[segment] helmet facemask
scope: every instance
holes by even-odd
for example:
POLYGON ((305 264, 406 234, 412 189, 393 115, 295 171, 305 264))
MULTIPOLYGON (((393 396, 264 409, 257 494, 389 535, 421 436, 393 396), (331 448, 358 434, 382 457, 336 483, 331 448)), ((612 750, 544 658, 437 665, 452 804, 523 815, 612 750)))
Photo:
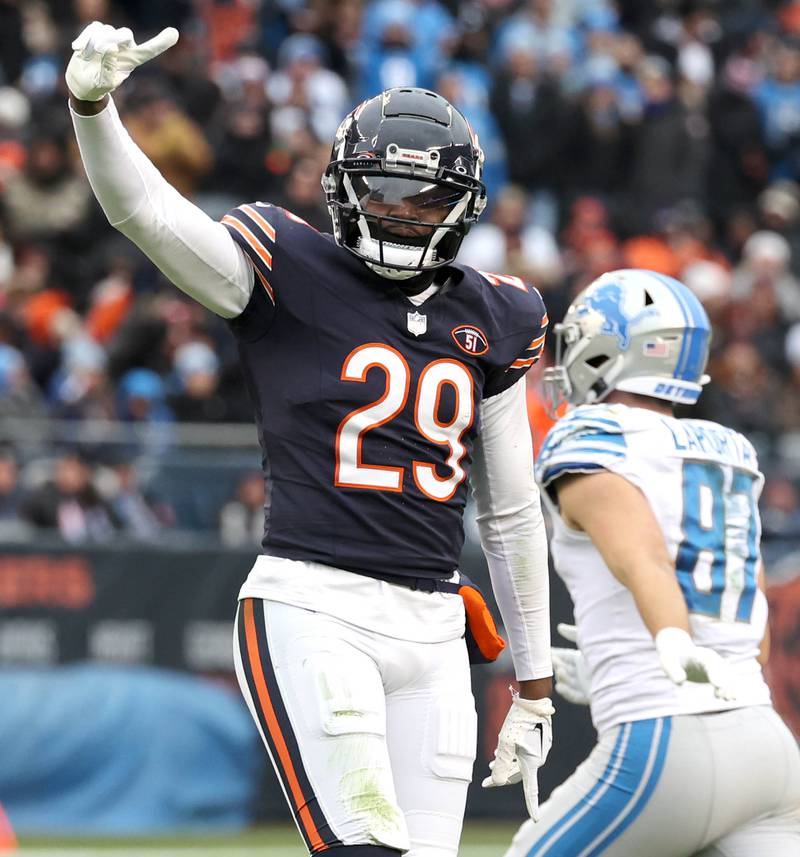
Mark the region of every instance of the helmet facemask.
POLYGON ((421 90, 401 90, 397 95, 391 90, 359 107, 345 119, 337 134, 332 158, 322 180, 337 242, 366 263, 377 274, 392 279, 407 279, 453 262, 463 239, 486 206, 485 188, 480 179, 484 155, 466 121, 443 98, 421 90), (401 96, 414 99, 407 114, 384 115, 387 104, 401 103, 401 96), (379 117, 373 109, 370 127, 375 136, 366 130, 370 104, 382 103, 379 117), (457 121, 462 137, 456 143, 448 123, 457 121), (366 151, 368 144, 365 135, 377 149, 366 151), (433 119, 424 115, 425 108, 431 110, 433 119), (410 144, 406 149, 400 143, 404 140, 410 144))

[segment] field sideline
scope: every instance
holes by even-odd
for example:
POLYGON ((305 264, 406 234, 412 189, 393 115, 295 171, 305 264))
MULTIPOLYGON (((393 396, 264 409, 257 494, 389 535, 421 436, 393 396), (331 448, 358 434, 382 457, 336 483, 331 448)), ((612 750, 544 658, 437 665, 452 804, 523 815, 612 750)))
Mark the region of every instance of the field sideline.
MULTIPOLYGON (((215 834, 207 836, 198 835, 154 838, 89 839, 69 838, 20 837, 20 848, 16 853, 24 857, 55 857, 62 854, 68 857, 150 857, 186 857, 190 854, 202 857, 305 857, 306 853, 299 843, 299 836, 294 828, 283 826, 264 828, 227 837, 215 834)), ((517 824, 472 824, 467 824, 458 857, 501 857, 517 828, 517 824)))

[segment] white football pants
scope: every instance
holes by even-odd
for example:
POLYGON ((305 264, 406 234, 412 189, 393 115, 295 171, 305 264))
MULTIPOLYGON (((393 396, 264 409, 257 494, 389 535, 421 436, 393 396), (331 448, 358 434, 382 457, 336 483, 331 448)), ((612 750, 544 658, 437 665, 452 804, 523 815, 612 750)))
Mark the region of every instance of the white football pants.
POLYGON ((770 706, 757 706, 709 714, 680 716, 630 722, 605 731, 589 756, 543 805, 539 823, 524 822, 505 857, 728 857, 798 857, 800 853, 800 751, 790 731, 770 706))
POLYGON ((311 854, 331 849, 338 854, 341 846, 364 846, 353 853, 366 856, 407 851, 410 857, 456 857, 476 749, 477 722, 465 642, 462 638, 439 643, 420 643, 391 638, 353 626, 331 616, 272 601, 248 598, 240 601, 233 651, 239 684, 268 751, 301 834, 311 854))

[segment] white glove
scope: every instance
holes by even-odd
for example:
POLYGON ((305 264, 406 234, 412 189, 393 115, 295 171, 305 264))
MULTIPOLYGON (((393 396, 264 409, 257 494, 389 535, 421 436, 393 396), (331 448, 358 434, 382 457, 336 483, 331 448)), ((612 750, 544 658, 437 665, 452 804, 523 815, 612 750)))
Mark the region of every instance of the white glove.
POLYGON ((552 744, 552 728, 551 717, 555 710, 549 698, 531 700, 522 698, 512 689, 512 704, 500 732, 494 760, 489 764, 491 775, 483 780, 482 787, 487 788, 516 784, 522 780, 525 799, 529 815, 536 822, 539 818, 537 771, 545 762, 552 744))
POLYGON ((136 67, 159 55, 177 42, 179 35, 175 28, 166 28, 153 38, 141 45, 135 44, 131 30, 127 28, 118 29, 94 20, 73 42, 72 47, 74 52, 66 70, 66 80, 69 90, 76 99, 88 101, 98 101, 118 87, 136 67))
POLYGON ((686 631, 673 627, 667 627, 658 632, 655 638, 655 645, 664 671, 673 682, 680 684, 687 680, 700 683, 710 683, 714 688, 716 697, 732 701, 736 696, 731 668, 718 653, 709 648, 697 646, 686 631))
MULTIPOLYGON (((551 652, 555 682, 555 690, 566 700, 578 705, 588 705, 590 700, 589 695, 589 676, 584 656, 579 648, 572 649, 552 647, 551 652)), ((561 636, 577 645, 577 635, 576 626, 564 623, 559 623, 556 628, 561 636)))

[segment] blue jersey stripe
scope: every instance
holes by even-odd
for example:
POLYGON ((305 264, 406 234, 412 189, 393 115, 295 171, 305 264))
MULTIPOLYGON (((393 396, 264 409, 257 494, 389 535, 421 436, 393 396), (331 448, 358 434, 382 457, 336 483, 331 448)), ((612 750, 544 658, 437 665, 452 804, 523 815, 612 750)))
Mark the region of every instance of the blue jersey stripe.
POLYGON ((625 458, 625 452, 618 449, 600 444, 594 444, 590 438, 581 438, 578 444, 566 444, 550 456, 548 461, 552 461, 564 458, 573 459, 580 453, 592 455, 610 455, 614 457, 625 458))
POLYGON ((626 829, 640 813, 657 782, 662 770, 669 732, 663 728, 664 720, 652 719, 625 724, 620 731, 628 729, 628 737, 624 748, 622 762, 609 770, 610 763, 597 785, 551 828, 544 840, 528 853, 528 857, 576 857, 590 847, 587 857, 598 855, 626 829), (645 777, 646 782, 643 790, 635 797, 645 777), (606 786, 597 792, 597 786, 602 784, 606 786), (594 846, 599 836, 600 842, 594 846))
POLYGON ((583 799, 573 807, 558 821, 554 825, 541 841, 528 851, 525 857, 542 857, 545 848, 553 841, 570 821, 579 813, 584 806, 589 806, 609 788, 609 783, 612 778, 617 776, 623 763, 623 757, 627 749, 627 743, 632 724, 624 724, 619 731, 610 757, 602 776, 583 799))
POLYGON ((566 462, 543 468, 540 482, 547 484, 559 475, 565 472, 586 472, 607 469, 604 465, 594 462, 566 462))
POLYGON ((567 446, 573 440, 582 442, 586 441, 591 442, 598 441, 612 444, 622 447, 627 447, 626 439, 623 433, 611 433, 602 428, 578 426, 566 426, 559 430, 551 430, 550 434, 545 438, 540 454, 562 443, 567 446))
POLYGON ((610 829, 608 833, 585 857, 600 857, 604 850, 620 837, 630 826, 642 812, 660 779, 666 758, 670 738, 672 719, 668 717, 657 721, 655 757, 651 771, 644 789, 635 803, 624 817, 618 815, 618 825, 614 828, 610 829))

